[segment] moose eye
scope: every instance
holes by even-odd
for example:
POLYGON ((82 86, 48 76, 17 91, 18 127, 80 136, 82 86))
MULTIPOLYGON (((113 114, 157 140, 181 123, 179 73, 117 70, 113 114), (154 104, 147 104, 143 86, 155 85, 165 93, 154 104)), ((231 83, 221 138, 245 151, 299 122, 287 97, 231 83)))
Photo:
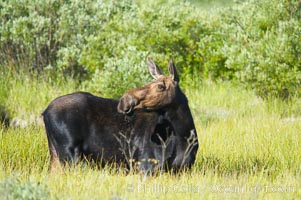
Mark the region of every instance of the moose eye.
POLYGON ((158 92, 159 91, 163 91, 165 88, 165 86, 161 84, 160 83, 157 87, 158 92))

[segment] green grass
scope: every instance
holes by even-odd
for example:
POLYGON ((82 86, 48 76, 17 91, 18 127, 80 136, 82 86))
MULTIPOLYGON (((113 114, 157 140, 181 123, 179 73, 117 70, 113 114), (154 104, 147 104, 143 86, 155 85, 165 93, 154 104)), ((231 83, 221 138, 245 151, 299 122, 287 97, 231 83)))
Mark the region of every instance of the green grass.
POLYGON ((38 77, 38 78, 33 75, 28 75, 25 73, 20 74, 7 72, 2 74, 0 81, 0 106, 4 107, 7 113, 11 118, 11 123, 15 124, 15 126, 20 126, 35 125, 36 123, 41 124, 41 114, 46 107, 49 102, 58 96, 66 94, 75 91, 76 85, 75 81, 71 79, 65 80, 61 78, 52 79, 47 77, 46 75, 38 77))
POLYGON ((300 99, 294 99, 288 102, 284 102, 276 99, 272 99, 264 101, 260 99, 250 92, 238 87, 234 87, 227 84, 221 84, 217 85, 209 83, 204 85, 201 89, 196 91, 190 90, 187 94, 190 98, 190 100, 196 122, 200 143, 199 155, 202 155, 199 164, 204 170, 213 169, 218 173, 226 174, 230 173, 238 174, 245 173, 252 174, 263 173, 268 175, 272 178, 286 171, 288 171, 295 175, 300 175, 301 152, 301 148, 299 144, 301 137, 298 133, 301 128, 300 113, 301 103, 300 99))
POLYGON ((275 99, 261 100, 251 91, 242 88, 229 83, 219 83, 205 82, 196 89, 184 88, 189 99, 198 133, 200 147, 197 156, 197 160, 192 170, 176 176, 167 173, 162 175, 146 177, 138 174, 132 174, 126 175, 123 171, 116 172, 109 167, 99 170, 89 167, 76 166, 61 173, 52 173, 48 172, 49 158, 46 137, 40 114, 50 101, 57 96, 80 89, 74 82, 70 81, 55 83, 49 80, 28 78, 27 76, 19 77, 8 75, 0 80, 9 85, 10 89, 5 91, 4 105, 10 113, 11 117, 28 122, 25 127, 5 128, 1 125, 0 138, 0 199, 7 198, 15 199, 19 197, 23 199, 148 199, 290 199, 298 199, 301 195, 301 184, 300 180, 301 160, 300 132, 301 128, 301 99, 293 98, 286 102, 275 99))

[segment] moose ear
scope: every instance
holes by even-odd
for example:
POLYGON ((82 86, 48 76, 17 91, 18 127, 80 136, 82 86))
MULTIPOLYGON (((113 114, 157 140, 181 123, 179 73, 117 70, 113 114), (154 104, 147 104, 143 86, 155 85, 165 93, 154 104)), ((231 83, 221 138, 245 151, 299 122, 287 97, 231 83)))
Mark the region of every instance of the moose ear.
POLYGON ((173 59, 171 59, 168 66, 168 70, 170 74, 170 75, 174 81, 179 82, 179 80, 180 82, 179 77, 174 64, 172 60, 173 59))
POLYGON ((155 64, 148 56, 147 60, 148 68, 151 75, 156 79, 161 75, 163 75, 163 73, 161 69, 157 66, 155 64))

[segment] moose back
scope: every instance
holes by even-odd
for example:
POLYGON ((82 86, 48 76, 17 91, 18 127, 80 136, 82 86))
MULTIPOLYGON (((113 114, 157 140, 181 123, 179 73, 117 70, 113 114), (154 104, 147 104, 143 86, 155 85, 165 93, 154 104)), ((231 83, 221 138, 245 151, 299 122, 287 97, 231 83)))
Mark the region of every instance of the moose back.
POLYGON ((78 92, 59 97, 52 101, 43 113, 43 117, 45 125, 49 148, 52 168, 66 164, 70 165, 80 160, 87 160, 102 166, 109 164, 114 164, 129 169, 133 169, 146 172, 154 172, 157 170, 172 170, 177 171, 184 168, 190 168, 195 161, 198 145, 197 135, 192 116, 188 105, 188 101, 186 97, 179 87, 179 77, 172 61, 170 61, 168 68, 169 72, 169 76, 165 76, 160 68, 155 65, 152 60, 148 58, 147 60, 149 72, 156 79, 142 87, 131 90, 124 94, 120 100, 109 99, 98 97, 86 92, 78 92))

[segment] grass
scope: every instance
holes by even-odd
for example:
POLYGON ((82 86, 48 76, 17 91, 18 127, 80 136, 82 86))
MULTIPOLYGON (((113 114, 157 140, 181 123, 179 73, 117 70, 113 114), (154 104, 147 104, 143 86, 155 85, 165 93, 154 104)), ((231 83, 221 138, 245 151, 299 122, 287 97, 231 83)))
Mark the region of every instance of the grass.
POLYGON ((25 76, 18 77, 8 74, 1 79, 1 89, 8 88, 1 95, 2 104, 13 119, 26 121, 25 127, 19 126, 6 128, 1 125, 0 138, 0 199, 147 199, 294 199, 298 199, 301 195, 300 173, 301 169, 300 123, 301 111, 301 99, 293 98, 286 102, 275 99, 261 100, 253 92, 229 83, 218 83, 206 82, 201 84, 197 89, 185 88, 185 92, 189 99, 197 129, 200 145, 196 162, 192 170, 176 176, 167 173, 162 175, 146 177, 138 174, 125 175, 122 171, 116 172, 109 167, 99 170, 89 167, 76 166, 61 173, 52 173, 48 171, 49 158, 45 133, 40 114, 50 101, 57 96, 80 89, 73 81, 59 82, 42 79, 36 79, 25 76))
POLYGON ((301 140, 301 136, 297 133, 301 128, 300 118, 296 117, 300 114, 301 103, 300 99, 294 99, 288 102, 284 102, 276 99, 262 100, 257 97, 251 92, 238 87, 234 87, 226 84, 213 85, 209 83, 202 88, 198 92, 191 90, 187 94, 190 98, 191 105, 196 121, 200 143, 200 155, 204 155, 201 159, 200 165, 206 169, 213 169, 220 173, 245 173, 254 174, 263 172, 271 177, 273 177, 287 170, 296 175, 300 173, 300 166, 301 160, 300 156, 301 150, 299 143, 301 140))

